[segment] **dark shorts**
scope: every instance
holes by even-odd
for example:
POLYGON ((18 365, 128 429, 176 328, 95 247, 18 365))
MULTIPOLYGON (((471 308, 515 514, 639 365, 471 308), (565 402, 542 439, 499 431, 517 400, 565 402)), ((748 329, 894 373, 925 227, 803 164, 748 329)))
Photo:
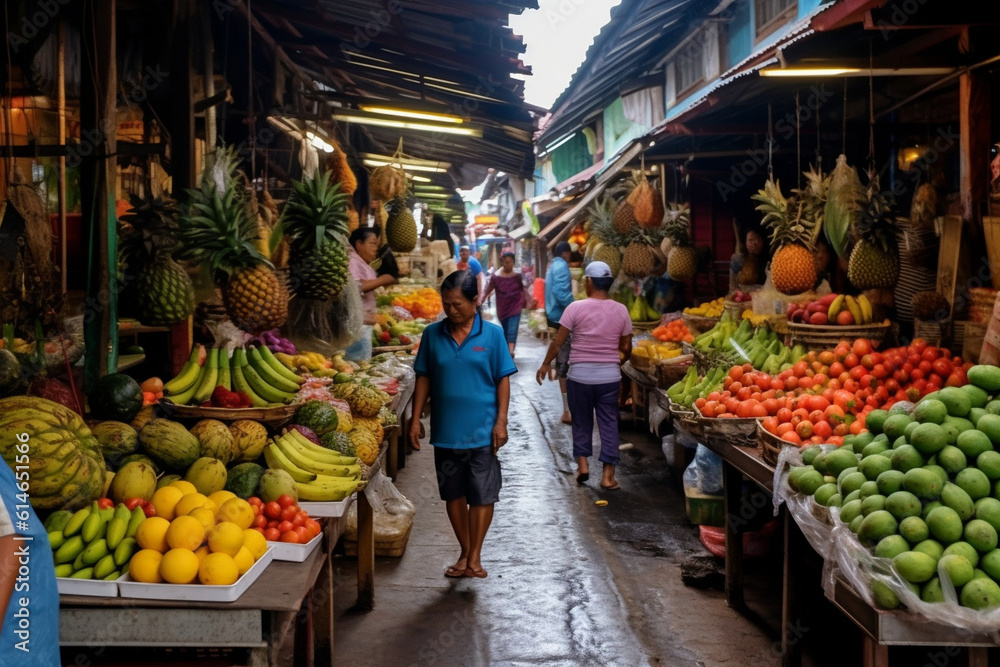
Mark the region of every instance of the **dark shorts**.
POLYGON ((464 497, 469 505, 489 505, 497 502, 502 484, 500 463, 498 457, 493 454, 491 446, 468 449, 456 449, 434 446, 435 465, 441 500, 448 501, 464 497))
MULTIPOLYGON (((570 333, 559 350, 553 365, 559 378, 566 378, 568 373, 572 334, 570 333)), ((558 332, 560 325, 547 318, 548 327, 558 332)))
POLYGON ((517 341, 518 331, 521 315, 519 314, 511 317, 499 319, 500 325, 503 329, 506 342, 511 343, 516 343, 517 341))

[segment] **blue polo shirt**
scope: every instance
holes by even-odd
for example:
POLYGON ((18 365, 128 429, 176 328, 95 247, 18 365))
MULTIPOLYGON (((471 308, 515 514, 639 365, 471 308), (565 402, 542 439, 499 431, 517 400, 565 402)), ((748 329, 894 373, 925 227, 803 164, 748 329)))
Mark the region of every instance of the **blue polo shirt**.
POLYGON ((414 366, 415 374, 430 378, 431 417, 430 441, 433 446, 458 449, 471 449, 490 445, 498 408, 496 393, 496 387, 500 380, 517 372, 501 327, 495 324, 483 321, 477 313, 469 334, 459 346, 448 330, 445 321, 433 323, 424 330, 414 366))

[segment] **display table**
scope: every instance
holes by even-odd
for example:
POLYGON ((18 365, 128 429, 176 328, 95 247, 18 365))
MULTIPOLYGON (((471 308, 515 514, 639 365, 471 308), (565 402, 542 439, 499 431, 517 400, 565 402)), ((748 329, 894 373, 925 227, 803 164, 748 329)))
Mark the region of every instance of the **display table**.
POLYGON ((626 393, 631 399, 631 406, 633 418, 633 426, 637 425, 641 414, 643 419, 648 419, 648 411, 650 392, 655 392, 657 388, 656 380, 643 370, 634 367, 630 361, 626 361, 621 368, 626 393))
MULTIPOLYGON (((988 637, 959 633, 952 627, 923 621, 904 612, 888 611, 870 606, 845 580, 837 578, 833 602, 863 633, 863 667, 889 667, 888 646, 893 645, 918 646, 935 646, 952 650, 956 647, 967 647, 969 667, 987 667, 987 648, 1000 645, 988 637)), ((725 543, 725 590, 727 602, 733 608, 744 608, 743 581, 743 546, 738 524, 732 520, 741 517, 743 478, 749 479, 769 494, 773 492, 774 468, 762 459, 760 449, 703 438, 701 442, 723 460, 724 499, 726 510, 725 543)), ((784 526, 783 537, 782 610, 782 667, 798 667, 801 663, 801 633, 795 624, 810 601, 801 599, 799 580, 804 575, 802 563, 809 556, 821 560, 808 544, 791 515, 782 504, 780 512, 784 526)), ((771 511, 768 506, 759 511, 771 511)))

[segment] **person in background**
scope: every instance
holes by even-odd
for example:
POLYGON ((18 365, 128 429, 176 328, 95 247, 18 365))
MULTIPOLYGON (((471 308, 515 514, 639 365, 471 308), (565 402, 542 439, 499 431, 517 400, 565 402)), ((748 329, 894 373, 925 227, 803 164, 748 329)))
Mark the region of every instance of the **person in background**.
POLYGON ((482 267, 479 261, 471 255, 471 248, 467 245, 462 245, 459 251, 459 260, 456 265, 457 270, 462 271, 466 270, 471 272, 475 279, 478 289, 477 306, 481 306, 483 301, 482 297, 484 290, 484 275, 482 267))
POLYGON ((543 362, 535 376, 540 385, 551 369, 551 363, 572 333, 567 382, 570 409, 572 413, 573 453, 578 465, 577 483, 583 485, 589 478, 589 458, 593 453, 593 430, 595 413, 601 441, 599 460, 604 464, 600 488, 610 491, 621 488, 615 478, 615 468, 619 460, 619 421, 618 400, 621 378, 620 366, 631 352, 632 325, 627 308, 609 297, 608 292, 615 279, 605 262, 593 261, 586 267, 584 281, 587 298, 570 304, 562 314, 559 331, 550 345, 543 362))
MULTIPOLYGON (((554 258, 546 272, 545 283, 545 308, 548 327, 556 333, 560 327, 560 319, 566 307, 574 301, 572 289, 572 279, 568 263, 572 252, 570 244, 564 241, 557 244, 554 249, 554 258)), ((552 370, 551 379, 559 378, 563 407, 562 422, 568 424, 572 423, 572 419, 565 380, 568 369, 571 336, 566 336, 555 358, 556 365, 552 370)))
POLYGON ((449 256, 455 257, 455 243, 452 237, 449 225, 445 219, 441 214, 435 213, 432 217, 432 240, 447 240, 449 251, 449 256))
MULTIPOLYGON (((422 414, 427 398, 431 398, 430 442, 433 446, 440 495, 460 546, 460 554, 456 562, 445 570, 445 577, 485 578, 488 572, 482 567, 481 552, 502 484, 498 450, 508 442, 507 425, 511 375, 517 372, 500 327, 483 320, 476 305, 478 293, 475 277, 468 271, 457 271, 446 277, 440 289, 446 319, 426 326, 413 368, 417 377, 412 404, 413 416, 422 414)), ((409 434, 412 447, 419 450, 420 420, 413 418, 409 434)))
POLYGON ((374 292, 377 288, 391 285, 396 283, 395 277, 389 273, 380 276, 371 265, 378 255, 380 231, 376 228, 370 227, 360 227, 351 233, 349 240, 349 272, 356 282, 361 293, 361 298, 364 315, 364 324, 360 338, 345 351, 345 358, 352 360, 364 360, 370 357, 371 328, 377 310, 374 292))
POLYGON ((512 359, 515 350, 521 314, 527 303, 527 298, 521 274, 514 270, 515 255, 511 252, 505 252, 501 258, 501 268, 492 275, 483 297, 484 302, 495 291, 497 295, 496 312, 499 323, 503 329, 512 359))
MULTIPOLYGON (((59 635, 59 599, 51 550, 46 530, 28 501, 12 469, 0 460, 0 666, 49 667, 60 665, 59 635)), ((27 443, 12 441, 3 444, 10 447, 14 456, 23 455, 26 467, 28 454, 19 452, 20 446, 27 453, 27 443)))

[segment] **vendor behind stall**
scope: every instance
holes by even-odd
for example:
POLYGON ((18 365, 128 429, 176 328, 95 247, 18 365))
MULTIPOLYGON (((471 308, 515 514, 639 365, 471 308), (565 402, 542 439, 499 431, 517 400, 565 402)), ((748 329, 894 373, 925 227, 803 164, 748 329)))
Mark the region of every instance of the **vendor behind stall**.
POLYGON ((380 276, 370 264, 377 258, 379 247, 379 229, 371 227, 360 227, 351 233, 349 240, 349 271, 356 282, 361 293, 365 325, 360 338, 356 343, 346 350, 346 358, 353 360, 364 359, 370 356, 371 329, 376 311, 376 304, 374 292, 377 288, 396 284, 396 279, 390 272, 380 276))

